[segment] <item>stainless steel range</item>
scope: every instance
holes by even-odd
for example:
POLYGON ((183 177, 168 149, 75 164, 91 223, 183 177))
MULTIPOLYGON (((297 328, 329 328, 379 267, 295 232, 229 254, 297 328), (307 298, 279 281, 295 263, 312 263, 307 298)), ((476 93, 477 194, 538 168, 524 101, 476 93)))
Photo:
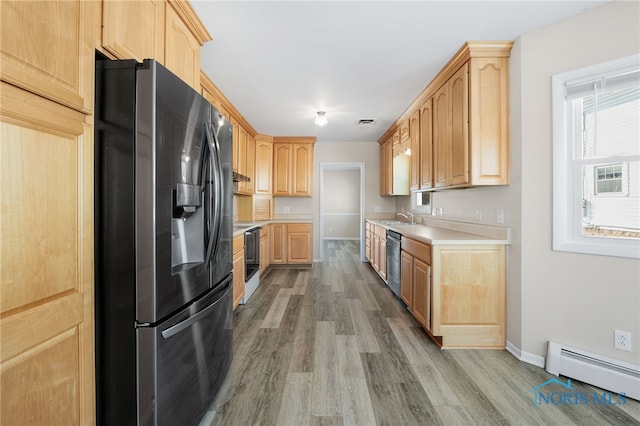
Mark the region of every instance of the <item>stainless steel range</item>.
POLYGON ((244 236, 244 248, 245 270, 245 296, 241 299, 240 304, 245 304, 249 299, 259 285, 260 253, 260 227, 251 225, 235 225, 234 229, 245 229, 244 236))

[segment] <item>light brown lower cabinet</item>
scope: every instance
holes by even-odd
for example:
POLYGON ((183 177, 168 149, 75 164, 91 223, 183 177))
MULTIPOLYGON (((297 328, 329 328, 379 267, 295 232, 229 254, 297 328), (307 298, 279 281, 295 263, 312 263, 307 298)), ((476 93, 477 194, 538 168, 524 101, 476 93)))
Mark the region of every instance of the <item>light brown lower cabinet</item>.
POLYGON ((233 276, 233 308, 236 309, 245 293, 245 281, 244 248, 244 235, 238 235, 233 238, 233 270, 232 268, 233 276))
POLYGON ((370 226, 369 239, 369 254, 368 259, 374 269, 380 277, 386 280, 386 228, 369 223, 366 223, 370 226))
POLYGON ((312 223, 271 223, 271 229, 270 248, 271 264, 310 264, 313 262, 312 251, 312 223))
POLYGON ((415 318, 442 348, 487 348, 504 349, 506 342, 506 286, 505 245, 429 245, 403 236, 401 258, 401 297, 415 318))

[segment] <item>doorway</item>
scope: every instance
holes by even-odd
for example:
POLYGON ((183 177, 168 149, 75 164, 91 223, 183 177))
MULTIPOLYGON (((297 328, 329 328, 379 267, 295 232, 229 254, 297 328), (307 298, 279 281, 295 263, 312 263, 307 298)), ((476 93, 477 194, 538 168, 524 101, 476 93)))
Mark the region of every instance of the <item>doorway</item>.
POLYGON ((319 214, 320 234, 320 257, 324 260, 324 243, 329 240, 358 240, 360 245, 360 258, 364 262, 364 196, 365 192, 364 185, 365 164, 361 162, 322 162, 320 166, 320 210, 319 214))

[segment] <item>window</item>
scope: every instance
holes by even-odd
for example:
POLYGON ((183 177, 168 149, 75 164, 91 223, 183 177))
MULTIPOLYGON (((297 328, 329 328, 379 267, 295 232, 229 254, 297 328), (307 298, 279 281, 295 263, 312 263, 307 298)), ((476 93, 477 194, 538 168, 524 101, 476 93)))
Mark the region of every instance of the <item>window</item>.
POLYGON ((554 250, 640 258, 640 55, 633 56, 556 75, 552 79, 553 117, 553 168, 554 172, 553 199, 553 246, 554 250))
POLYGON ((627 195, 627 193, 623 193, 623 181, 625 181, 623 174, 623 163, 600 166, 594 166, 595 195, 627 195))

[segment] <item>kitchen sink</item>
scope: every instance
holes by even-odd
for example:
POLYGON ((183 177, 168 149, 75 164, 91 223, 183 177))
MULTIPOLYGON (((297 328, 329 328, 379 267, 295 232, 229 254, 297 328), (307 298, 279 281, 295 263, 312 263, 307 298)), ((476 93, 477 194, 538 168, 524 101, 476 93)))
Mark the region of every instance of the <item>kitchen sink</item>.
POLYGON ((386 225, 394 225, 407 224, 409 223, 401 221, 395 220, 383 220, 379 223, 386 225))

